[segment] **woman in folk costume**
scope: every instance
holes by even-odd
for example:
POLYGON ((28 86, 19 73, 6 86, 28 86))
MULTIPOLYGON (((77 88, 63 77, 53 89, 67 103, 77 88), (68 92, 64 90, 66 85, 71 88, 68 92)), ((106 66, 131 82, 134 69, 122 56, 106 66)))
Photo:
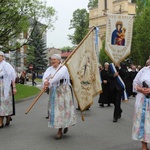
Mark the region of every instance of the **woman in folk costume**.
POLYGON ((137 93, 135 105, 134 119, 133 122, 132 139, 134 140, 138 140, 142 142, 142 150, 148 150, 147 143, 150 143, 150 65, 146 67, 145 67, 139 71, 133 82, 133 87, 135 92, 136 91, 137 93))
POLYGON ((10 116, 14 115, 14 107, 13 98, 13 94, 16 94, 16 90, 15 83, 16 75, 15 71, 11 65, 7 62, 4 59, 4 54, 1 50, 0 53, 0 128, 3 128, 4 126, 3 121, 5 116, 6 118, 6 122, 5 126, 9 126, 11 117, 10 116))
POLYGON ((74 108, 73 97, 71 89, 70 78, 67 67, 66 66, 62 66, 61 68, 61 58, 59 54, 53 54, 51 57, 51 66, 45 72, 43 76, 43 81, 44 87, 45 89, 49 88, 50 92, 49 93, 49 112, 48 127, 53 127, 58 129, 58 132, 56 136, 56 139, 61 139, 62 135, 67 133, 68 129, 68 127, 75 125, 76 121, 75 110, 74 108), (62 134, 62 132, 63 128, 64 130, 62 134))

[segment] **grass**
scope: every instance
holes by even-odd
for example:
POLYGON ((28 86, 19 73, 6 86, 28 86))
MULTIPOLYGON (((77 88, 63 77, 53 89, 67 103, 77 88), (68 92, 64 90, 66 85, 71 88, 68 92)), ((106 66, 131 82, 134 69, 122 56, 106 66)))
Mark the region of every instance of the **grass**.
MULTIPOLYGON (((42 79, 41 78, 37 78, 36 77, 35 82, 42 82, 42 79)), ((29 78, 29 82, 32 82, 32 80, 33 79, 29 78)))
POLYGON ((36 77, 35 82, 42 82, 42 79, 41 78, 37 78, 36 77))
POLYGON ((16 84, 17 92, 17 94, 15 96, 15 100, 19 100, 33 96, 37 94, 39 94, 37 93, 41 90, 36 87, 32 86, 31 86, 20 84, 16 84))

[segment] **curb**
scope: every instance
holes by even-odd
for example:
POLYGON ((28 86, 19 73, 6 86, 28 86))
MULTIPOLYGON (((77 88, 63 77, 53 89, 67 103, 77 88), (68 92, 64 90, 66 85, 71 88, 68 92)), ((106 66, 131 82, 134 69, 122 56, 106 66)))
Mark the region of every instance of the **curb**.
POLYGON ((24 98, 20 100, 15 100, 15 104, 21 103, 24 102, 31 100, 37 96, 40 92, 37 93, 37 94, 30 97, 24 98))

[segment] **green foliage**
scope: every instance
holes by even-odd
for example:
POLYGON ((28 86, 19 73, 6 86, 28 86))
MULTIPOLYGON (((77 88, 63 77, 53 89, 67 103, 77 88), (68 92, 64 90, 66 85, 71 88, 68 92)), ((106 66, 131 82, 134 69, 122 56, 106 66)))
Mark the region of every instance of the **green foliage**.
POLYGON ((98 6, 98 0, 89 0, 88 7, 88 8, 92 8, 98 6))
POLYGON ((86 34, 87 34, 89 25, 89 14, 86 9, 77 9, 77 10, 73 12, 73 17, 70 22, 70 28, 68 29, 75 29, 74 34, 72 35, 68 35, 69 39, 73 42, 71 43, 76 45, 79 44, 86 34))
POLYGON ((27 30, 28 25, 29 25, 27 21, 27 17, 22 15, 19 9, 18 8, 18 0, 9 0, 9 3, 8 0, 3 1, 1 0, 0 3, 0 19, 1 17, 0 26, 0 45, 2 46, 8 44, 8 41, 12 39, 10 38, 14 38, 21 32, 27 30))
POLYGON ((135 19, 133 31, 132 48, 131 55, 133 59, 133 62, 137 64, 145 65, 146 60, 149 58, 150 54, 150 32, 149 28, 150 16, 149 17, 150 11, 150 0, 145 1, 139 0, 137 2, 137 15, 135 19))
POLYGON ((64 51, 74 50, 73 49, 73 47, 67 46, 65 46, 59 50, 64 51))
POLYGON ((27 59, 28 67, 31 63, 34 67, 34 71, 36 72, 39 72, 44 71, 47 66, 46 53, 46 45, 43 38, 42 39, 42 34, 41 30, 39 26, 35 26, 34 30, 33 31, 29 40, 29 45, 27 51, 27 59))
MULTIPOLYGON (((55 13, 55 12, 54 8, 50 7, 47 7, 45 2, 42 2, 38 0, 0 0, 0 19, 1 17, 0 26, 0 44, 6 52, 14 48, 18 49, 19 47, 15 42, 21 32, 26 32, 28 29, 31 24, 32 26, 32 24, 29 20, 33 19, 34 20, 40 21, 44 19, 45 29, 49 27, 50 28, 54 27, 52 25, 54 19, 55 13)), ((25 45, 27 43, 22 43, 22 45, 25 45)))
POLYGON ((42 84, 42 79, 41 78, 37 78, 36 77, 35 82, 41 82, 42 84))
POLYGON ((135 3, 136 3, 136 0, 133 0, 130 2, 135 3))
POLYGON ((25 98, 33 96, 37 94, 38 94, 39 90, 40 91, 37 87, 29 86, 21 84, 16 84, 17 92, 17 94, 15 96, 15 100, 21 100, 25 98))
POLYGON ((106 53, 105 50, 105 39, 102 44, 102 48, 100 50, 100 62, 102 65, 106 62, 112 62, 109 57, 106 53))

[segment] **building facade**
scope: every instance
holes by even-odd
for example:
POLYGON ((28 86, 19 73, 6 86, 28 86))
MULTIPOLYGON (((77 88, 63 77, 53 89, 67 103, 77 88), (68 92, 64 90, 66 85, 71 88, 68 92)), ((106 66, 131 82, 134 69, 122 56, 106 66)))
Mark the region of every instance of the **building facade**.
MULTIPOLYGON (((20 72, 24 70, 28 70, 26 69, 30 66, 27 66, 27 54, 26 56, 28 45, 24 45, 24 42, 25 44, 28 40, 32 30, 33 30, 33 21, 31 18, 29 21, 30 25, 27 31, 28 32, 23 32, 19 34, 17 38, 11 41, 10 40, 10 45, 15 46, 18 42, 20 46, 21 45, 22 45, 24 46, 22 46, 18 49, 14 51, 9 51, 9 55, 8 53, 7 56, 9 60, 9 61, 14 67, 16 71, 16 72, 20 72)), ((37 24, 40 29, 41 29, 42 37, 46 45, 47 39, 47 32, 42 30, 45 25, 39 22, 37 24)))
POLYGON ((136 7, 135 3, 132 2, 132 0, 98 0, 98 5, 96 7, 92 8, 89 9, 89 26, 90 28, 94 26, 96 26, 100 28, 99 35, 100 45, 100 49, 102 46, 102 42, 105 38, 106 28, 106 22, 107 18, 106 18, 108 14, 122 14, 135 15, 136 11, 136 7))

